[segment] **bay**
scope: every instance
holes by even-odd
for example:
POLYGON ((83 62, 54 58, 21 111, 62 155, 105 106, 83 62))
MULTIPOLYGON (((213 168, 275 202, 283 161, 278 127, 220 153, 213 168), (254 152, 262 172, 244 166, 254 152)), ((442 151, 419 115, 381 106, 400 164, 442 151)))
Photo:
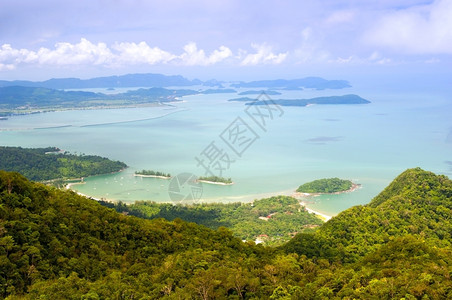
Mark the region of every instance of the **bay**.
POLYGON ((101 155, 127 163, 131 167, 120 173, 87 178, 84 184, 72 186, 78 191, 89 196, 130 203, 136 200, 171 201, 168 191, 170 180, 134 177, 135 170, 150 169, 178 175, 183 172, 204 175, 204 170, 196 160, 212 144, 232 158, 221 176, 233 178, 234 185, 226 186, 202 184, 202 195, 198 202, 225 202, 248 201, 278 194, 291 195, 300 184, 320 178, 338 177, 352 180, 362 186, 357 191, 338 195, 326 195, 304 199, 308 207, 329 215, 334 215, 351 206, 367 203, 401 172, 408 168, 419 167, 441 174, 451 175, 452 148, 451 121, 452 104, 446 93, 416 92, 396 92, 386 93, 366 88, 354 88, 343 90, 326 90, 285 91, 278 98, 291 99, 355 93, 373 102, 366 105, 316 105, 305 107, 281 107, 282 112, 276 111, 272 118, 267 118, 265 127, 261 128, 244 110, 248 107, 240 102, 228 102, 235 94, 191 95, 167 106, 113 109, 76 110, 16 116, 0 122, 0 145, 31 147, 56 146, 71 152, 101 155), (255 140, 238 156, 223 139, 228 129, 238 117, 253 129, 255 140))

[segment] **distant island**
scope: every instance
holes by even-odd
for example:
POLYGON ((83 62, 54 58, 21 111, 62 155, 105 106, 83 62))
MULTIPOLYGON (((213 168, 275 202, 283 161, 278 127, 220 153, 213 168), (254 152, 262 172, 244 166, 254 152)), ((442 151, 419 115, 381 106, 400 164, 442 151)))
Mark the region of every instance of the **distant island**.
POLYGON ((262 90, 248 90, 250 91, 245 91, 238 94, 239 95, 258 95, 262 93, 264 93, 268 95, 279 95, 283 94, 277 91, 269 90, 266 91, 262 90))
POLYGON ((25 114, 58 110, 75 109, 104 108, 116 108, 133 107, 155 105, 163 105, 168 102, 181 101, 181 97, 190 95, 205 94, 228 93, 237 93, 232 89, 210 89, 202 91, 198 91, 189 89, 169 89, 160 87, 146 88, 142 88, 121 93, 113 94, 109 94, 81 91, 67 91, 41 87, 13 86, 8 86, 4 87, 0 87, 0 98, 2 101, 0 104, 0 117, 5 118, 10 115, 19 114, 25 114))
MULTIPOLYGON (((8 81, 0 80, 0 117, 6 118, 12 115, 36 113, 73 109, 94 109, 135 107, 164 105, 169 102, 180 101, 183 96, 204 94, 237 93, 234 88, 266 88, 267 95, 278 95, 282 93, 274 90, 301 90, 307 88, 320 90, 327 89, 339 89, 350 87, 349 83, 344 80, 329 80, 317 77, 308 77, 300 79, 282 79, 232 83, 229 88, 223 88, 222 83, 214 79, 203 81, 196 79, 190 80, 182 76, 171 76, 147 73, 149 74, 130 74, 118 76, 100 77, 88 79, 70 78, 60 78, 37 82, 21 80, 8 81), (117 88, 127 88, 146 87, 135 90, 119 93, 105 93, 75 90, 76 89, 104 88, 111 91, 117 88), (203 90, 184 89, 171 87, 199 86, 220 87, 203 90)), ((353 104, 370 103, 356 95, 339 96, 308 99, 288 100, 282 99, 274 101, 283 106, 305 106, 311 104, 353 104)), ((237 98, 229 101, 242 101, 260 105, 265 103, 256 102, 250 98, 237 98)), ((256 95, 262 92, 257 90, 250 90, 239 93, 239 95, 256 95)))
POLYGON ((299 186, 296 192, 300 193, 319 194, 325 194, 340 193, 355 190, 358 186, 358 185, 349 180, 340 179, 336 177, 334 178, 320 179, 309 182, 299 186))
MULTIPOLYGON (((282 99, 272 100, 273 103, 282 106, 295 106, 302 107, 314 104, 323 105, 353 104, 367 104, 371 102, 357 95, 353 94, 347 94, 349 95, 337 96, 319 97, 307 99, 282 99)), ((228 100, 229 101, 233 101, 246 102, 245 105, 268 105, 267 101, 258 100, 247 97, 241 97, 228 100)))
POLYGON ((232 185, 233 183, 231 178, 225 178, 217 176, 209 176, 207 177, 198 177, 197 181, 200 182, 212 184, 227 185, 232 185))
POLYGON ((151 177, 167 179, 171 178, 171 174, 169 173, 165 173, 157 171, 149 170, 142 170, 140 171, 136 171, 134 174, 134 176, 147 177, 151 177))

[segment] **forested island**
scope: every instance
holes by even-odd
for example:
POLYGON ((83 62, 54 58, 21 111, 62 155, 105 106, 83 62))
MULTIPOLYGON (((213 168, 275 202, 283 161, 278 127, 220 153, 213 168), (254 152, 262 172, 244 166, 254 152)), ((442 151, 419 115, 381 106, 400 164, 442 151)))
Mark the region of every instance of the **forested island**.
MULTIPOLYGON (((452 269, 452 181, 445 176, 437 175, 417 168, 405 171, 368 204, 349 208, 319 227, 313 232, 301 232, 288 242, 278 247, 267 247, 250 242, 243 242, 229 230, 221 226, 215 230, 176 218, 172 222, 159 218, 148 220, 119 213, 72 191, 60 190, 29 181, 18 173, 0 172, 0 298, 19 299, 137 299, 145 298, 196 299, 354 299, 452 299, 452 283, 450 276, 452 269)), ((290 215, 286 209, 273 215, 266 223, 278 215, 290 215)), ((273 199, 267 201, 277 207, 279 202, 273 199)), ((203 209, 198 209, 199 216, 203 216, 203 209)))
POLYGON ((171 174, 158 171, 148 170, 140 170, 142 171, 137 171, 133 174, 136 176, 147 177, 153 177, 162 178, 166 179, 171 178, 171 174))
MULTIPOLYGON (((11 115, 71 109, 118 108, 154 105, 160 105, 170 102, 178 101, 184 96, 201 94, 238 93, 233 88, 225 88, 216 80, 201 81, 196 79, 190 80, 180 76, 168 76, 160 74, 126 74, 128 75, 91 78, 93 79, 62 78, 36 82, 19 80, 13 81, 0 81, 0 117, 7 117, 11 115), (147 87, 120 93, 104 93, 87 91, 67 90, 63 89, 104 88, 110 90, 117 88, 131 87, 147 87), (184 87, 197 85, 217 86, 221 88, 214 89, 198 90, 174 88, 167 87, 184 87)), ((282 79, 233 83, 230 87, 268 88, 266 94, 271 95, 277 95, 282 94, 274 89, 289 90, 299 90, 304 88, 325 89, 341 89, 350 86, 348 82, 343 80, 328 80, 316 77, 306 77, 306 78, 286 80, 282 79)), ((287 100, 282 99, 276 100, 282 106, 305 106, 309 104, 351 104, 366 103, 364 99, 352 98, 348 96, 333 96, 338 99, 322 99, 318 98, 309 99, 287 100)), ((240 92, 240 95, 251 95, 262 92, 254 90, 240 92)), ((238 98, 229 101, 240 101, 253 102, 254 99, 238 98)))
MULTIPOLYGON (((371 102, 357 95, 349 94, 350 95, 336 96, 319 97, 307 99, 278 99, 272 100, 272 103, 282 106, 293 106, 304 107, 310 105, 316 104, 321 105, 328 105, 351 104, 367 104, 371 102)), ((228 100, 229 101, 233 101, 246 102, 245 105, 268 105, 268 101, 264 100, 257 100, 252 98, 246 97, 241 97, 228 100)))
POLYGON ((228 185, 232 185, 233 183, 232 179, 230 178, 226 178, 218 176, 208 176, 204 177, 200 176, 202 177, 198 177, 197 181, 200 182, 213 184, 228 185))
POLYGON ((128 167, 125 163, 94 155, 76 154, 71 154, 67 152, 63 152, 58 148, 54 147, 42 148, 32 148, 10 147, 0 146, 0 170, 19 172, 29 179, 37 181, 43 181, 59 179, 71 179, 118 172, 128 167))
POLYGON ((315 194, 328 193, 339 193, 349 191, 357 187, 358 186, 349 180, 340 179, 336 177, 334 178, 320 179, 309 182, 299 186, 296 192, 303 193, 315 194))

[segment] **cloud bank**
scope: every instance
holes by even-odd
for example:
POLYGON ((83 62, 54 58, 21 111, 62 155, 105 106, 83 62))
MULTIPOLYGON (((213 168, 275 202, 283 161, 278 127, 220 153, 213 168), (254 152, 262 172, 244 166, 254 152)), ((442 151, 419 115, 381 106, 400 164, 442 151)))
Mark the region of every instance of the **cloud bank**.
POLYGON ((399 10, 391 12, 379 19, 369 31, 365 33, 364 40, 371 44, 384 47, 401 53, 414 54, 452 54, 452 0, 441 0, 436 1, 429 5, 411 7, 407 9, 399 10))
POLYGON ((144 41, 139 43, 129 42, 116 43, 110 46, 105 43, 93 43, 83 37, 79 43, 72 44, 65 42, 56 43, 53 49, 45 48, 41 48, 35 51, 27 49, 18 49, 14 48, 9 44, 5 44, 0 47, 0 70, 11 70, 21 65, 62 66, 85 65, 93 65, 109 67, 119 67, 127 65, 131 65, 146 64, 150 65, 161 64, 170 64, 186 66, 205 66, 217 64, 227 60, 243 65, 272 64, 278 64, 284 61, 288 53, 276 53, 272 52, 271 47, 264 45, 251 45, 256 53, 249 53, 240 49, 240 55, 234 55, 231 49, 225 46, 221 46, 208 54, 202 49, 198 49, 197 44, 193 42, 184 45, 182 54, 175 54, 164 50, 158 47, 151 47, 144 41))

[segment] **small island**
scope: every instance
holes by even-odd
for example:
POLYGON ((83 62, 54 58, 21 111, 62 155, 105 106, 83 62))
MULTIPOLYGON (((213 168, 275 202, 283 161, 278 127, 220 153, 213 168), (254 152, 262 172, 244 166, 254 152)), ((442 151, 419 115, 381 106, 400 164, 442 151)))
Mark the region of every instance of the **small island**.
POLYGON ((199 182, 211 184, 226 185, 230 185, 234 184, 231 178, 225 178, 217 176, 209 176, 207 177, 200 177, 196 180, 199 182))
POLYGON ((340 179, 336 177, 337 178, 331 178, 315 180, 304 184, 299 186, 296 192, 300 193, 311 194, 334 194, 352 191, 356 189, 359 185, 353 183, 353 181, 340 179))
POLYGON ((143 170, 139 171, 134 172, 134 176, 145 177, 149 177, 158 178, 167 179, 171 178, 171 174, 157 171, 149 170, 143 170))

